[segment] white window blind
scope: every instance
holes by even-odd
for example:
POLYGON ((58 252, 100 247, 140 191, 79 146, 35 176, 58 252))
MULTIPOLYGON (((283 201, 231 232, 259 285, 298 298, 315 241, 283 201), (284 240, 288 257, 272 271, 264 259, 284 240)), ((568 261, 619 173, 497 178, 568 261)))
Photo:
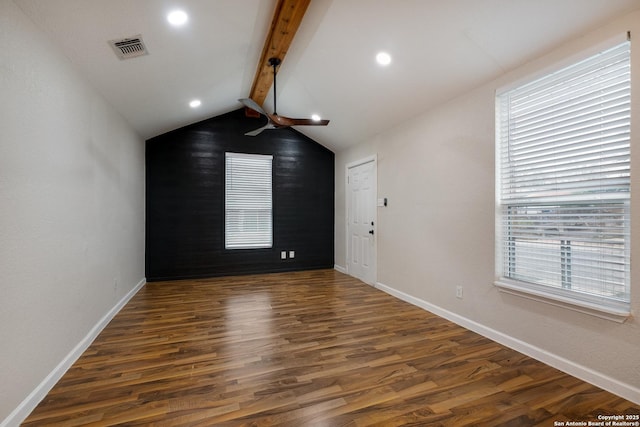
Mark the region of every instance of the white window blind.
POLYGON ((630 42, 625 42, 585 60, 497 96, 497 158, 498 234, 499 284, 590 308, 617 314, 629 313, 630 292, 630 42))
POLYGON ((225 248, 230 249, 253 248, 271 248, 273 243, 272 228, 272 156, 234 153, 226 152, 225 157, 225 248))

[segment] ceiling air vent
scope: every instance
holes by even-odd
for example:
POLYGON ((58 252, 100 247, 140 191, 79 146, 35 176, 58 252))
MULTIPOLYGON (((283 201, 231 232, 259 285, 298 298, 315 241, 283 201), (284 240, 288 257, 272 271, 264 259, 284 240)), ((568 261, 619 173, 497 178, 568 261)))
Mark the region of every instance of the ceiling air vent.
POLYGON ((128 59, 140 56, 147 55, 148 53, 141 36, 142 35, 132 36, 133 37, 117 40, 110 40, 108 43, 113 49, 116 54, 121 60, 128 59))

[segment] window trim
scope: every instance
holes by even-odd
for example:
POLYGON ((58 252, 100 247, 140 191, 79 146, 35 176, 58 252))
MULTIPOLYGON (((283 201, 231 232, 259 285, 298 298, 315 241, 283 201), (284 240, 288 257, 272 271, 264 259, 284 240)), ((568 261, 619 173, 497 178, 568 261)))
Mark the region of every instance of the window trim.
POLYGON ((224 175, 224 201, 223 208, 224 220, 223 225, 224 251, 250 250, 252 251, 261 250, 272 250, 274 243, 274 187, 273 189, 274 173, 273 164, 274 156, 265 154, 256 154, 232 152, 225 152, 224 175), (271 185, 270 202, 270 234, 268 243, 264 243, 240 245, 235 245, 229 246, 228 240, 227 213, 228 190, 227 187, 227 170, 229 158, 261 159, 270 161, 271 185))
POLYGON ((500 135, 501 122, 500 117, 500 97, 518 88, 591 57, 605 50, 610 49, 626 41, 630 41, 627 33, 625 38, 617 37, 574 55, 568 58, 529 76, 517 80, 496 90, 495 95, 495 132, 496 136, 495 145, 496 176, 495 183, 496 206, 495 217, 495 277, 494 284, 501 293, 512 295, 568 309, 621 323, 631 316, 631 297, 628 301, 619 301, 609 298, 586 294, 573 296, 555 288, 522 281, 503 276, 504 271, 503 224, 504 215, 503 210, 505 204, 501 202, 502 161, 501 157, 502 143, 500 135), (601 304, 606 301, 605 307, 601 304))
POLYGON ((626 304, 621 304, 619 309, 616 309, 610 304, 606 307, 596 304, 595 300, 591 302, 573 299, 566 296, 554 293, 538 287, 529 285, 525 288, 521 285, 519 281, 502 277, 498 277, 494 283, 500 292, 532 300, 586 314, 621 323, 623 323, 631 316, 631 312, 626 304))

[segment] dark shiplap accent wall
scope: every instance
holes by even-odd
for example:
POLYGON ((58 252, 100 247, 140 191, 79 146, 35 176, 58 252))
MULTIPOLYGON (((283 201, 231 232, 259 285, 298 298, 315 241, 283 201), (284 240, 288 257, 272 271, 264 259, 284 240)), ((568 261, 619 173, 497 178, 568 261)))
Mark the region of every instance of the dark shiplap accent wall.
POLYGON ((265 119, 247 118, 242 109, 210 119, 152 138, 146 142, 146 273, 147 281, 323 268, 334 268, 334 153, 293 129, 268 130, 256 137, 248 137, 243 134, 264 124, 265 119), (224 163, 226 151, 273 155, 273 215, 274 245, 272 249, 224 250, 224 163), (281 260, 280 254, 282 250, 295 251, 295 259, 281 260))

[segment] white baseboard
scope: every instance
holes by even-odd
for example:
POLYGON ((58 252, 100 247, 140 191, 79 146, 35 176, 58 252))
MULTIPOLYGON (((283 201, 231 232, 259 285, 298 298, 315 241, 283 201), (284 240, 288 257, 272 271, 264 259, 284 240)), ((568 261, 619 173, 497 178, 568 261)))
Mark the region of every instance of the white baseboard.
POLYGON ((84 352, 91 344, 100 333, 122 308, 146 283, 146 278, 144 278, 130 291, 107 313, 99 320, 89 332, 75 347, 16 408, 11 413, 7 418, 0 423, 0 427, 9 427, 18 426, 22 423, 66 372, 84 352))
POLYGON ((503 345, 549 365, 566 373, 615 394, 640 405, 640 388, 613 378, 537 347, 462 316, 378 282, 375 287, 404 301, 424 309, 479 334, 503 345))
POLYGON ((348 274, 347 270, 346 268, 336 264, 334 264, 334 269, 339 272, 344 274, 348 274))

